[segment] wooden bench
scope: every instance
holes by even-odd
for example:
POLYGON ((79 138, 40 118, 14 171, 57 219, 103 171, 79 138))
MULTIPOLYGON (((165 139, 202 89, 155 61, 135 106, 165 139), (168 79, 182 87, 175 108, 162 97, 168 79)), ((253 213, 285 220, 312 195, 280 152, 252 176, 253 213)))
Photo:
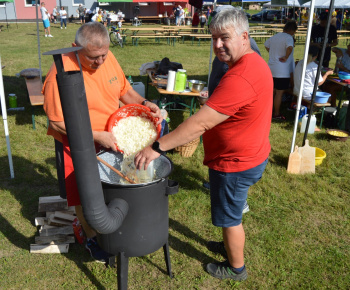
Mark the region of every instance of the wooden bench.
POLYGON ((25 77, 29 100, 32 107, 32 123, 33 129, 37 129, 35 127, 35 106, 42 106, 44 103, 44 95, 41 93, 43 85, 41 79, 40 81, 40 77, 36 77, 32 78, 25 77))
POLYGON ((337 40, 346 40, 346 43, 347 45, 350 39, 350 36, 342 36, 337 38, 339 39, 337 40))
POLYGON ((210 34, 202 34, 196 33, 198 34, 189 34, 188 36, 192 37, 192 46, 195 38, 196 39, 198 40, 198 47, 200 44, 200 40, 203 39, 211 39, 212 37, 212 35, 210 34))
MULTIPOLYGON (((320 125, 320 129, 322 129, 323 120, 324 116, 324 108, 327 107, 331 106, 331 104, 329 103, 316 103, 314 102, 312 107, 321 108, 321 116, 320 125)), ((304 104, 310 110, 311 100, 309 100, 302 98, 302 104, 304 104)), ((293 92, 292 94, 296 100, 297 98, 298 100, 298 96, 296 96, 293 92)))
POLYGON ((251 37, 255 39, 253 40, 258 40, 256 39, 262 40, 263 39, 273 37, 270 35, 263 34, 260 34, 256 35, 252 35, 251 37))
POLYGON ((174 46, 175 46, 176 38, 182 37, 177 35, 172 35, 154 34, 143 34, 141 35, 132 35, 131 37, 132 41, 132 45, 138 46, 138 42, 139 38, 154 38, 156 42, 160 43, 160 38, 166 38, 169 45, 170 45, 172 41, 173 45, 174 46))

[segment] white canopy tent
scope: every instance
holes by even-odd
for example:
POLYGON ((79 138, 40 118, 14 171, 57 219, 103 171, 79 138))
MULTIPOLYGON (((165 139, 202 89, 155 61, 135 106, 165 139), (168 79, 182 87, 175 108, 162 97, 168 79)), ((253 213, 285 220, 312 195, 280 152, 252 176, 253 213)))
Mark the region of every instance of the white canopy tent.
MULTIPOLYGON (((294 0, 286 0, 287 4, 282 5, 278 3, 270 2, 263 4, 263 7, 310 7, 311 3, 309 2, 302 4, 302 1, 294 0)), ((345 9, 350 8, 350 1, 348 0, 335 0, 334 3, 334 8, 341 9, 345 9)), ((330 0, 315 0, 314 8, 319 8, 328 9, 330 4, 330 0)))
POLYGON ((9 133, 7 119, 7 114, 5 96, 3 82, 2 69, 1 60, 1 56, 0 59, 0 98, 1 102, 2 114, 4 126, 5 135, 6 139, 8 155, 9 164, 10 170, 10 174, 11 178, 14 178, 14 171, 13 166, 11 149, 10 144, 9 133))

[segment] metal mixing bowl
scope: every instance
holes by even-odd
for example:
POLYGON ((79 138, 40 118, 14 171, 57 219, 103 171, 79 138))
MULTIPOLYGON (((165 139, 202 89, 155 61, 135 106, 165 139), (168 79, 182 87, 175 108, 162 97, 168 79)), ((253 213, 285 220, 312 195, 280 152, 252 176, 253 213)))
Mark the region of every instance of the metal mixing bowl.
POLYGON ((188 80, 188 84, 189 90, 191 90, 193 92, 199 93, 199 92, 203 90, 203 89, 206 84, 207 83, 202 81, 196 80, 188 80))

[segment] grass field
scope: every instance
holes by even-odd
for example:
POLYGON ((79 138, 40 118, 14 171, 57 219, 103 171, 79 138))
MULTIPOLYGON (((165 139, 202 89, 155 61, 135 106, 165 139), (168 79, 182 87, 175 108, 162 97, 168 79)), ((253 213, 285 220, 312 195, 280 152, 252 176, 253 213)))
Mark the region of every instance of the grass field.
MULTIPOLYGON (((270 138, 272 147, 268 165, 261 181, 251 188, 248 200, 250 212, 244 215, 243 223, 246 231, 245 261, 249 276, 247 281, 240 283, 212 278, 203 270, 203 265, 214 260, 222 260, 221 256, 213 254, 206 249, 206 241, 211 240, 221 240, 221 230, 211 225, 209 194, 201 185, 208 178, 207 169, 202 165, 203 149, 201 144, 191 158, 183 158, 176 154, 168 154, 176 167, 170 178, 180 183, 180 191, 169 199, 169 215, 170 219, 169 240, 173 279, 167 276, 163 253, 161 249, 147 256, 129 259, 129 289, 350 289, 350 283, 350 226, 349 169, 350 157, 349 142, 335 142, 328 139, 324 130, 308 136, 311 146, 322 148, 328 154, 322 164, 316 168, 316 174, 298 175, 288 175, 286 169, 292 138, 294 112, 285 110, 286 104, 282 104, 288 121, 281 123, 272 123, 270 138)), ((68 254, 37 255, 29 253, 29 245, 33 242, 38 230, 34 225, 34 219, 38 214, 38 197, 58 194, 53 139, 46 135, 47 123, 43 108, 37 108, 36 130, 32 130, 31 109, 26 94, 24 78, 17 78, 15 74, 26 68, 38 67, 36 24, 11 24, 9 30, 4 29, 0 34, 0 49, 6 97, 10 92, 18 96, 18 106, 25 106, 25 111, 8 113, 9 133, 14 166, 15 178, 10 179, 4 127, 0 127, 0 289, 117 289, 117 273, 115 268, 108 268, 93 261, 82 245, 75 244, 70 247, 68 254)), ((151 40, 141 40, 138 46, 131 46, 130 38, 125 48, 111 46, 111 50, 118 60, 126 75, 132 75, 134 81, 141 81, 146 85, 146 76, 139 76, 139 69, 142 64, 167 57, 171 60, 182 63, 190 78, 207 80, 210 50, 209 42, 191 45, 191 41, 177 43, 175 47, 167 45, 165 40, 158 44, 151 40)), ((53 38, 43 38, 43 29, 40 22, 40 52, 71 46, 78 24, 69 24, 67 30, 60 30, 58 24, 52 27, 53 38)), ((189 114, 171 111, 171 128, 175 128, 189 114)), ((41 56, 43 75, 47 72, 53 60, 51 56, 41 56)), ((304 44, 296 44, 294 57, 302 60, 304 44)), ((148 93, 150 100, 159 98, 154 88, 150 88, 148 93)), ((265 61, 268 57, 262 43, 258 43, 265 61)), ((297 133, 296 144, 301 146, 303 134, 297 133)))

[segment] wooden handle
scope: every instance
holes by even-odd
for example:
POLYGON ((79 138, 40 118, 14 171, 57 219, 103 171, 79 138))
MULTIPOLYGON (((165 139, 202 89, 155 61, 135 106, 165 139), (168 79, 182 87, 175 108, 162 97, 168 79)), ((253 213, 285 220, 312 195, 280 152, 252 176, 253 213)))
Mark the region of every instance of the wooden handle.
POLYGON ((127 181, 132 184, 136 184, 136 182, 132 180, 123 174, 118 170, 108 163, 102 159, 98 156, 96 156, 98 161, 99 161, 106 166, 112 170, 120 176, 127 181))

